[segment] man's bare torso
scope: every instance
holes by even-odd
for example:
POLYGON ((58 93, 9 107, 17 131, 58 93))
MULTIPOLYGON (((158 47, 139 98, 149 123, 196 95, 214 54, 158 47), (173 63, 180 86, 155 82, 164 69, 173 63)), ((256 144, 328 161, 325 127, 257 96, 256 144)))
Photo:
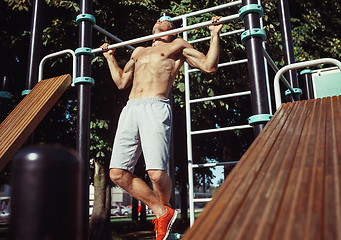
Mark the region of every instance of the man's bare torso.
POLYGON ((134 69, 133 84, 129 99, 134 99, 156 97, 163 97, 167 98, 175 78, 180 68, 184 62, 184 58, 181 53, 183 43, 183 39, 177 39, 170 43, 163 43, 165 44, 145 48, 141 47, 137 48, 132 55, 131 61, 134 61, 134 69))

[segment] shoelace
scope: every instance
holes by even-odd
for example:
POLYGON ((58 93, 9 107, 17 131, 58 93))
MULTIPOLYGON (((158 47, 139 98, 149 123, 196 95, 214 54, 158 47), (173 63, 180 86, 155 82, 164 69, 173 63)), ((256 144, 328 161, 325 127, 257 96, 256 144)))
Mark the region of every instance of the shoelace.
POLYGON ((156 218, 152 220, 152 222, 154 225, 154 231, 157 232, 158 228, 158 218, 156 218))

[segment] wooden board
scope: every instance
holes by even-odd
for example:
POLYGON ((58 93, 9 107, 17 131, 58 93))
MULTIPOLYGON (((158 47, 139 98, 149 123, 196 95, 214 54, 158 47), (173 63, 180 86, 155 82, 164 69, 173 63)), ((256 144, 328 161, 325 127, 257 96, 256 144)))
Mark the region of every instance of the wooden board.
POLYGON ((67 74, 49 79, 40 81, 9 115, 0 125, 0 171, 6 166, 8 162, 15 154, 25 142, 30 135, 51 108, 70 85, 72 80, 71 76, 67 74))
POLYGON ((209 240, 229 239, 233 240, 302 239, 341 239, 341 96, 283 104, 253 143, 230 174, 201 214, 182 239, 209 240))

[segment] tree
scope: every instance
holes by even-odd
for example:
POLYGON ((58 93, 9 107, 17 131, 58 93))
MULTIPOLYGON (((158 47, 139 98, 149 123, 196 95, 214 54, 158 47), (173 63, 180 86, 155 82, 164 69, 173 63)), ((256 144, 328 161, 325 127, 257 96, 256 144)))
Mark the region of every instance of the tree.
MULTIPOLYGON (((292 30, 296 60, 300 61, 326 57, 341 58, 340 33, 341 22, 339 17, 341 12, 340 1, 334 0, 321 2, 316 0, 302 1, 293 1, 289 0, 292 20, 292 30)), ((97 24, 125 40, 148 35, 155 21, 163 10, 178 15, 225 3, 227 1, 215 0, 208 0, 196 2, 185 0, 169 1, 155 0, 122 1, 96 0, 93 5, 97 24)), ((127 99, 128 91, 119 92, 110 79, 110 75, 100 54, 93 59, 93 76, 96 82, 93 88, 92 109, 92 124, 91 158, 95 159, 99 174, 105 169, 110 159, 110 148, 115 131, 118 116, 127 99)), ((31 6, 29 1, 8 0, 0 2, 2 24, 1 29, 0 71, 2 75, 9 75, 13 80, 11 87, 15 103, 21 99, 20 92, 24 90, 31 14, 31 6)), ((68 48, 74 49, 78 48, 78 30, 75 19, 79 12, 79 1, 64 1, 48 0, 45 12, 42 55, 68 48)), ((235 125, 240 123, 247 124, 247 119, 251 114, 249 97, 241 97, 224 101, 209 101, 192 106, 192 129, 216 128, 235 125)), ((238 160, 254 139, 251 130, 196 136, 193 140, 194 146, 194 158, 196 163, 215 161, 238 160)), ((37 141, 62 143, 73 148, 75 144, 75 115, 76 107, 75 92, 72 90, 67 92, 56 106, 42 122, 36 132, 37 141)), ((203 97, 248 90, 249 86, 246 65, 223 68, 213 75, 201 73, 191 74, 191 98, 203 97)), ((185 135, 184 89, 183 72, 180 72, 174 84, 172 96, 174 100, 174 144, 176 168, 180 170, 176 173, 176 184, 181 186, 182 192, 186 195, 187 166, 185 135)), ((279 29, 277 1, 263 1, 264 14, 264 28, 267 33, 266 48, 279 67, 283 66, 281 34, 279 29)), ((246 58, 245 49, 238 36, 221 38, 221 62, 246 58)), ((56 76, 70 71, 70 57, 50 61, 46 67, 46 77, 56 76)), ((196 173, 195 183, 199 186, 209 186, 213 176, 209 168, 196 173)), ((132 51, 122 48, 116 51, 121 67, 128 59, 132 51)), ((242 28, 243 24, 240 20, 225 24, 223 31, 230 31, 242 28)), ((208 34, 206 29, 192 30, 188 37, 192 40, 208 34)), ((105 37, 94 31, 93 47, 100 46, 105 37)), ((100 197, 107 200, 108 181, 100 181, 99 189, 104 189, 100 197)), ((189 24, 210 19, 211 14, 205 14, 201 16, 189 19, 189 24)), ((237 12, 238 7, 215 13, 221 15, 229 15, 237 12)), ((201 43, 194 46, 204 52, 208 49, 208 43, 201 43)), ((104 217, 92 226, 108 220, 104 217)), ((150 45, 149 41, 140 45, 150 45)), ((106 208, 99 212, 106 212, 106 208)))

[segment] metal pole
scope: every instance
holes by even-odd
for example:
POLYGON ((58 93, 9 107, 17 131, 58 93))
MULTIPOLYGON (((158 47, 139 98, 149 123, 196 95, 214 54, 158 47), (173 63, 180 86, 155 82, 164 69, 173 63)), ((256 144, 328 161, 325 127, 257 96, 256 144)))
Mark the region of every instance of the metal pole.
MULTIPOLYGON (((31 29, 30 44, 28 58, 27 72, 26 81, 26 89, 22 93, 23 96, 28 94, 29 90, 30 90, 34 87, 38 80, 38 68, 40 59, 41 47, 42 34, 43 12, 44 4, 45 4, 44 0, 33 0, 32 15, 31 29)), ((34 131, 26 142, 26 145, 30 145, 33 144, 34 138, 34 131)))
POLYGON ((2 79, 0 91, 0 124, 7 116, 9 107, 10 99, 12 98, 12 94, 8 91, 7 91, 9 87, 7 86, 9 85, 8 78, 9 80, 8 76, 3 76, 2 79))
MULTIPOLYGON (((194 198, 194 192, 193 171, 193 167, 192 169, 193 161, 192 147, 191 124, 191 117, 190 94, 190 83, 189 74, 188 69, 189 71, 189 66, 187 62, 185 62, 184 65, 185 86, 186 120, 187 151, 188 169, 188 199, 190 218, 190 228, 194 223, 195 219, 194 198)), ((187 18, 183 16, 183 27, 186 28, 187 26, 187 18)), ((187 31, 183 31, 183 39, 187 41, 188 39, 187 31)))
POLYGON ((26 89, 32 89, 38 80, 38 69, 40 58, 41 46, 42 30, 43 10, 45 2, 44 0, 34 0, 33 2, 32 13, 31 34, 29 51, 28 58, 28 62, 26 82, 26 89))
POLYGON ((305 99, 314 99, 313 83, 312 80, 312 70, 308 69, 306 69, 302 71, 299 73, 303 76, 304 80, 304 93, 305 99))
MULTIPOLYGON (((288 0, 279 0, 278 3, 280 22, 282 36, 283 50, 284 60, 286 65, 292 64, 295 63, 294 49, 293 44, 290 16, 288 0)), ((289 81, 292 87, 294 88, 298 88, 297 71, 295 70, 291 70, 287 73, 286 77, 289 81)), ((300 99, 299 95, 297 94, 293 94, 295 95, 290 95, 290 100, 293 101, 299 101, 300 99)))
MULTIPOLYGON (((79 240, 88 239, 88 216, 89 194, 88 184, 89 178, 89 161, 90 127, 90 113, 91 91, 91 85, 85 82, 77 84, 78 104, 77 128, 76 143, 76 148, 81 157, 80 172, 79 176, 80 185, 78 193, 80 197, 78 207, 77 208, 81 224, 78 226, 79 240)), ((79 48, 86 48, 84 47, 92 48, 92 23, 88 21, 84 20, 79 22, 79 48)), ((86 54, 80 54, 78 57, 78 66, 77 77, 91 77, 91 56, 86 54)), ((92 0, 80 0, 80 14, 92 14, 92 0)))
MULTIPOLYGON (((264 56, 263 47, 262 43, 263 41, 261 37, 252 37, 247 39, 245 43, 247 52, 249 76, 251 88, 251 99, 252 111, 253 115, 268 114, 270 112, 268 99, 267 94, 267 88, 265 72, 264 56)), ((248 30, 260 28, 260 17, 258 13, 252 12, 244 15, 244 19, 245 29, 248 30)), ((261 132, 265 125, 262 121, 254 124, 254 132, 255 138, 261 132)), ((256 0, 243 0, 243 5, 256 4, 259 2, 256 0)))

